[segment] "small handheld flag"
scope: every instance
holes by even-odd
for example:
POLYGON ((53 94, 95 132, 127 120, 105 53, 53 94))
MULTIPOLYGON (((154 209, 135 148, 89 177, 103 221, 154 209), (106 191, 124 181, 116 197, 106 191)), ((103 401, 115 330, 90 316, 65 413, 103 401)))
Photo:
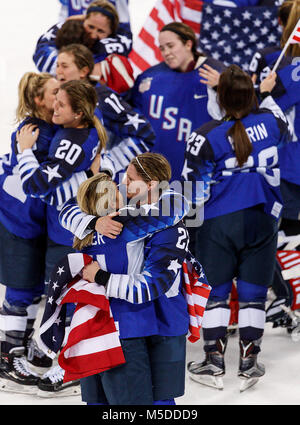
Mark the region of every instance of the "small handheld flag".
POLYGON ((299 19, 294 29, 284 47, 272 70, 272 72, 275 72, 285 52, 290 44, 295 44, 300 43, 300 19, 299 19))

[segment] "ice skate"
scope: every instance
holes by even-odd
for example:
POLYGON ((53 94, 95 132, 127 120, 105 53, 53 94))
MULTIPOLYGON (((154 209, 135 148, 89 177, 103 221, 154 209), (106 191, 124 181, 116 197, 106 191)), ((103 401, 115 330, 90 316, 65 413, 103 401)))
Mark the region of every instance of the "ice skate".
POLYGON ((255 346, 253 342, 250 342, 247 344, 240 342, 241 352, 239 369, 238 373, 238 377, 242 379, 240 386, 240 392, 244 391, 256 384, 261 377, 265 374, 265 368, 263 364, 257 362, 257 354, 252 353, 254 346, 255 346))
POLYGON ((223 376, 225 373, 225 369, 221 366, 224 365, 224 360, 223 356, 219 353, 207 353, 206 358, 203 362, 197 362, 193 361, 188 363, 188 370, 190 378, 195 381, 201 384, 221 390, 224 388, 223 381, 223 376))
POLYGON ((34 339, 29 339, 26 349, 27 359, 30 365, 30 369, 34 371, 38 374, 40 375, 44 375, 46 371, 52 367, 53 361, 52 359, 45 355, 43 351, 39 349, 38 345, 34 339))
POLYGON ((197 362, 193 361, 188 363, 188 367, 187 368, 191 379, 203 385, 209 386, 221 390, 224 388, 223 381, 223 377, 225 373, 224 353, 226 348, 226 344, 227 340, 218 340, 216 343, 218 351, 210 352, 206 352, 206 356, 204 362, 197 362))
POLYGON ((53 367, 47 372, 43 376, 39 381, 38 385, 38 389, 37 396, 45 398, 58 397, 72 396, 81 394, 80 384, 80 380, 63 383, 64 371, 59 365, 53 367))
POLYGON ((1 352, 0 363, 0 390, 2 391, 18 393, 25 394, 37 394, 37 385, 39 378, 37 374, 31 370, 27 362, 26 357, 13 353, 5 354, 1 352))

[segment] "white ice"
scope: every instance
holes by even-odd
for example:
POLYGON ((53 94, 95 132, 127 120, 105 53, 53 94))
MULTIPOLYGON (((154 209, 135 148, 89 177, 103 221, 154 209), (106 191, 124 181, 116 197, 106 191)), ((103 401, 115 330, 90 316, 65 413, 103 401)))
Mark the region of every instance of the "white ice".
MULTIPOLYGON (((202 386, 186 377, 186 390, 184 396, 176 400, 178 405, 300 405, 300 342, 293 342, 285 330, 281 328, 273 329, 267 323, 259 360, 266 365, 266 374, 257 385, 243 393, 239 392, 240 381, 237 377, 238 359, 238 336, 232 336, 229 341, 225 357, 226 365, 226 374, 224 378, 224 387, 222 391, 202 386)), ((0 132, 1 136, 0 155, 9 151, 10 143, 10 135, 13 129, 14 113, 17 103, 17 87, 19 79, 26 71, 35 71, 32 55, 37 38, 55 23, 59 14, 59 0, 1 0, 1 14, 0 37, 1 41, 0 60, 0 132)), ((82 404, 80 397, 62 397, 42 399, 29 395, 24 395, 0 392, 0 405, 58 405, 69 404, 78 405, 82 404)), ((151 0, 130 0, 131 18, 134 35, 138 32, 155 1, 151 0)), ((187 343, 187 361, 203 359, 202 342, 193 344, 187 343)), ((0 284, 0 297, 2 300, 4 287, 0 284)))

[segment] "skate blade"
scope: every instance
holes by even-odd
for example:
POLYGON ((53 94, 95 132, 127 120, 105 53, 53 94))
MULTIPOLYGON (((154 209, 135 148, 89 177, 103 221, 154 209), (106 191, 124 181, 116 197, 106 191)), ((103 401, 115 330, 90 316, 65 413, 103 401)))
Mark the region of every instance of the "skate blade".
POLYGON ((32 395, 36 394, 38 389, 36 385, 30 386, 32 385, 24 385, 16 383, 12 381, 1 378, 0 379, 0 391, 16 393, 23 394, 32 394, 32 395))
POLYGON ((206 375, 198 375, 190 373, 189 374, 189 375, 192 380, 205 386, 208 386, 219 390, 223 390, 224 387, 223 382, 223 378, 221 377, 206 375))
POLYGON ((259 378, 241 378, 242 380, 240 387, 240 392, 244 392, 244 391, 253 386, 258 382, 259 378))
POLYGON ((74 387, 65 388, 65 389, 58 391, 46 391, 38 389, 36 395, 41 398, 53 398, 62 397, 77 396, 81 395, 81 389, 79 384, 78 386, 74 387))
POLYGON ((300 325, 298 325, 291 333, 291 337, 293 342, 299 342, 300 340, 300 325))

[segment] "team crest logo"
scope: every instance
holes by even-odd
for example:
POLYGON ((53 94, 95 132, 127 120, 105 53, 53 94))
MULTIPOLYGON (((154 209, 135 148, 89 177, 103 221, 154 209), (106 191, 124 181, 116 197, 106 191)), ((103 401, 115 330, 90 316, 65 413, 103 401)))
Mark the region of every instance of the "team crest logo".
POLYGON ((143 79, 140 84, 139 87, 139 92, 143 93, 149 90, 151 86, 151 82, 153 78, 152 77, 148 77, 144 79, 143 79))

